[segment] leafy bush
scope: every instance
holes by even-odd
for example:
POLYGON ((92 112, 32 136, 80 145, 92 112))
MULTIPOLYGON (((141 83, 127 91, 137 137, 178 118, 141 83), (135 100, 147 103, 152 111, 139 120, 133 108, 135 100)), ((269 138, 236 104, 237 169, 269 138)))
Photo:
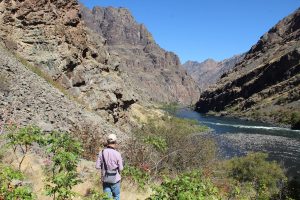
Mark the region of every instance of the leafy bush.
POLYGON ((249 153, 247 156, 233 159, 229 161, 229 164, 227 169, 230 177, 242 183, 251 183, 260 199, 268 199, 275 195, 279 193, 281 189, 279 186, 284 184, 287 180, 286 176, 285 176, 283 171, 279 165, 275 161, 271 162, 266 161, 268 155, 264 153, 249 153))
POLYGON ((126 178, 125 179, 132 181, 136 183, 140 189, 145 189, 145 187, 148 183, 150 179, 150 175, 146 168, 142 169, 142 165, 141 168, 126 165, 123 171, 122 172, 122 176, 126 178))
POLYGON ((101 200, 99 199, 104 200, 113 200, 113 199, 108 197, 108 194, 100 192, 96 192, 98 191, 96 189, 92 189, 88 195, 86 195, 88 196, 83 199, 86 200, 101 200))
POLYGON ((19 199, 26 200, 31 200, 35 199, 35 195, 33 194, 31 190, 28 186, 16 185, 13 184, 13 181, 19 181, 24 180, 24 178, 23 174, 19 171, 15 170, 12 168, 8 166, 0 165, 0 199, 13 200, 19 199))
POLYGON ((215 158, 216 148, 214 141, 210 138, 204 135, 198 134, 209 129, 205 126, 201 126, 196 120, 181 119, 167 115, 157 119, 149 119, 148 122, 141 127, 134 131, 134 136, 127 146, 127 150, 128 156, 126 157, 130 165, 139 167, 142 166, 148 166, 151 176, 154 177, 162 173, 168 173, 170 172, 176 174, 188 170, 196 169, 208 163, 215 158))
POLYGON ((158 151, 163 152, 167 150, 167 144, 165 139, 159 136, 147 136, 143 141, 147 144, 151 145, 158 151))
POLYGON ((161 104, 159 108, 167 112, 172 115, 175 115, 177 111, 180 107, 180 105, 178 103, 174 102, 170 103, 165 103, 161 104))
POLYGON ((165 179, 160 186, 153 188, 154 193, 147 199, 150 200, 206 200, 216 200, 221 199, 218 189, 214 186, 210 180, 204 177, 202 173, 198 171, 199 172, 194 172, 183 174, 173 179, 165 179))
POLYGON ((292 129, 299 129, 300 131, 300 113, 298 112, 293 112, 291 116, 291 125, 292 129))
POLYGON ((48 168, 46 181, 50 183, 46 185, 47 195, 55 197, 53 199, 61 200, 70 199, 71 197, 77 195, 72 191, 72 187, 76 185, 82 181, 78 178, 78 174, 76 170, 79 160, 79 155, 81 154, 82 150, 81 144, 76 140, 72 138, 66 133, 53 132, 46 138, 45 143, 48 154, 52 155, 52 165, 48 168))

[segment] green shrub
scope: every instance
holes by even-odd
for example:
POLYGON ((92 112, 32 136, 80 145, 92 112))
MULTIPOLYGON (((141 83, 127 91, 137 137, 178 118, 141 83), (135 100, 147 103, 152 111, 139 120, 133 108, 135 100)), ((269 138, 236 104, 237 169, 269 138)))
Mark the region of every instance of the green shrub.
POLYGON ((268 155, 264 153, 249 153, 248 156, 231 159, 227 169, 230 177, 238 181, 243 184, 244 183, 251 183, 256 191, 257 195, 262 199, 268 199, 275 195, 279 193, 281 189, 279 186, 284 184, 287 180, 286 176, 285 176, 283 171, 279 165, 275 161, 269 162, 266 160, 268 155))
POLYGON ((126 179, 137 184, 140 189, 145 189, 145 187, 148 183, 150 179, 150 175, 146 168, 144 168, 144 170, 142 165, 140 168, 132 166, 129 166, 127 164, 122 172, 122 176, 126 179))
POLYGON ((292 129, 299 129, 300 131, 300 113, 298 112, 293 112, 291 116, 291 125, 292 129))
POLYGON ((169 179, 167 178, 163 181, 161 185, 153 188, 153 194, 147 200, 216 200, 221 199, 218 189, 214 186, 210 180, 204 177, 202 173, 198 171, 199 172, 194 172, 183 174, 173 179, 169 179))
POLYGON ((146 143, 147 144, 152 145, 157 151, 164 152, 167 150, 167 143, 165 139, 159 136, 149 136, 151 135, 148 136, 142 141, 146 143))
POLYGON ((15 170, 12 168, 8 166, 0 165, 0 199, 11 200, 21 199, 24 200, 31 200, 35 199, 35 196, 31 190, 32 189, 27 186, 20 186, 12 185, 13 181, 20 181, 24 180, 24 178, 23 174, 19 171, 15 170))
POLYGON ((48 196, 53 196, 54 199, 61 200, 69 199, 77 194, 72 191, 72 187, 76 185, 82 181, 78 178, 78 174, 76 169, 79 161, 79 157, 82 152, 82 148, 80 143, 76 140, 72 138, 66 133, 52 132, 45 141, 46 148, 48 153, 53 156, 51 157, 52 163, 47 170, 46 168, 47 176, 46 181, 50 184, 47 184, 45 188, 48 196))
POLYGON ((177 111, 180 107, 180 105, 178 103, 174 102, 170 103, 163 103, 158 107, 161 109, 167 112, 172 115, 175 115, 177 111))
POLYGON ((98 192, 94 189, 92 190, 91 190, 89 195, 83 199, 86 200, 113 200, 111 197, 110 199, 106 193, 98 192))
POLYGON ((126 152, 128 153, 127 160, 131 166, 136 166, 145 165, 149 166, 151 176, 154 177, 162 173, 171 173, 176 174, 188 170, 196 169, 206 164, 215 158, 216 152, 216 146, 213 139, 200 134, 209 129, 205 126, 201 126, 196 120, 181 119, 167 115, 158 119, 149 119, 148 122, 141 127, 134 131, 134 136, 127 146, 126 152))

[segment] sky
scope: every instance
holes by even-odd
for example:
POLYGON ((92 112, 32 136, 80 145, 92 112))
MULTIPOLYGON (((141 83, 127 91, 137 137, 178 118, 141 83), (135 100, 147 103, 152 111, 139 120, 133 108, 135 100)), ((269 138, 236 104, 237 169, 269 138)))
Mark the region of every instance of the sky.
POLYGON ((262 35, 283 18, 293 12, 300 7, 300 0, 79 0, 86 6, 90 8, 96 6, 109 7, 107 6, 120 7, 124 7, 130 10, 132 14, 138 23, 143 23, 153 36, 157 44, 166 50, 175 52, 179 57, 182 63, 191 60, 200 62, 206 59, 211 58, 219 61, 247 51, 257 42, 262 35))

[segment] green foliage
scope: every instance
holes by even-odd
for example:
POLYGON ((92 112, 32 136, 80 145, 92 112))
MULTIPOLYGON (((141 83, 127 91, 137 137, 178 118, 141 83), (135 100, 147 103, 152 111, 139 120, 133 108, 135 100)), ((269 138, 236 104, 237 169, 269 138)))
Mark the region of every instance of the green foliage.
POLYGON ((259 199, 268 199, 272 196, 278 194, 282 188, 278 187, 287 181, 286 177, 283 171, 279 165, 275 162, 270 162, 266 161, 268 155, 264 153, 249 153, 247 156, 233 159, 229 161, 229 165, 227 167, 228 172, 230 177, 238 181, 243 184, 244 183, 250 183, 256 191, 257 195, 258 195, 259 199))
POLYGON ((94 188, 93 190, 91 190, 89 195, 88 196, 88 197, 83 198, 86 200, 101 200, 99 199, 104 200, 113 200, 111 197, 110 199, 106 193, 97 192, 94 188))
POLYGON ((144 139, 142 140, 147 144, 149 144, 153 146, 157 151, 164 152, 167 150, 167 143, 165 139, 159 136, 149 136, 151 135, 148 136, 144 139))
POLYGON ((291 116, 291 127, 294 129, 299 129, 300 131, 300 112, 293 112, 291 116))
POLYGON ((150 177, 149 170, 148 172, 146 168, 142 169, 143 166, 141 166, 141 168, 126 165, 123 171, 122 172, 122 176, 126 178, 125 179, 132 181, 136 183, 140 189, 145 189, 145 187, 148 183, 150 179, 150 177))
POLYGON ((72 191, 72 187, 76 185, 82 181, 78 178, 78 174, 76 170, 79 161, 79 157, 82 151, 81 144, 76 140, 72 138, 66 133, 52 132, 45 141, 46 148, 48 153, 52 156, 52 164, 47 170, 47 177, 46 181, 50 183, 45 186, 47 195, 55 197, 53 199, 62 200, 69 199, 77 194, 72 191))
POLYGON ((19 199, 26 200, 31 200, 35 199, 35 195, 34 195, 29 187, 25 186, 16 186, 11 183, 15 180, 19 180, 18 181, 24 180, 24 178, 23 174, 19 171, 15 170, 10 167, 2 165, 0 165, 0 199, 13 200, 19 199))
POLYGON ((173 102, 171 103, 163 103, 158 107, 161 109, 167 112, 172 115, 175 115, 177 111, 180 107, 180 106, 177 102, 173 102))
POLYGON ((12 146, 15 152, 18 147, 21 149, 23 155, 19 163, 19 169, 21 169, 21 165, 27 153, 31 148, 33 144, 33 143, 37 142, 37 143, 41 141, 42 139, 41 131, 38 127, 30 125, 29 126, 18 128, 15 126, 10 127, 8 130, 7 138, 8 140, 8 146, 12 146))
POLYGON ((159 176, 162 174, 169 174, 169 172, 176 174, 188 170, 196 169, 206 164, 216 157, 216 147, 214 141, 210 138, 200 134, 199 133, 209 130, 208 128, 200 125, 196 120, 182 119, 166 115, 160 118, 151 119, 139 129, 135 130, 135 136, 130 143, 126 151, 128 154, 127 160, 129 161, 129 165, 134 166, 148 166, 152 178, 159 176))
POLYGON ((198 121, 196 120, 189 119, 185 119, 174 117, 169 116, 165 115, 161 120, 154 119, 150 119, 149 122, 142 127, 142 130, 145 134, 150 135, 148 134, 164 137, 171 135, 180 137, 187 136, 194 133, 200 133, 209 130, 208 127, 200 125, 198 121))
POLYGON ((160 186, 153 188, 154 193, 147 200, 216 200, 221 199, 218 189, 214 186, 210 180, 204 177, 202 173, 198 171, 199 172, 194 172, 183 174, 173 179, 165 179, 160 186))

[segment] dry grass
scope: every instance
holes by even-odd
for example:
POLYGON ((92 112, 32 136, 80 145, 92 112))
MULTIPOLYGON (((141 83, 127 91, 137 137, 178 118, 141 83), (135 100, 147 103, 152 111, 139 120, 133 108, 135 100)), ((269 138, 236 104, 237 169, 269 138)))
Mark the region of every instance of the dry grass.
MULTIPOLYGON (((44 159, 40 156, 33 153, 29 153, 25 158, 23 162, 21 170, 26 175, 26 180, 33 184, 32 185, 34 193, 37 194, 37 199, 50 200, 54 198, 46 196, 44 192, 44 182, 45 176, 43 172, 44 159)), ((102 190, 101 184, 99 180, 100 174, 95 168, 95 164, 93 161, 81 160, 78 166, 78 172, 83 176, 82 178, 83 182, 74 187, 73 191, 80 195, 72 199, 76 200, 81 200, 93 187, 101 192, 102 190)), ((122 182, 121 195, 121 200, 140 200, 145 199, 150 196, 151 192, 150 189, 143 191, 138 191, 136 187, 131 184, 126 182, 122 182)), ((9 151, 3 159, 2 161, 16 168, 18 165, 18 161, 17 157, 22 157, 17 154, 16 156, 12 151, 9 151)))
POLYGON ((157 118, 155 119, 159 119, 164 116, 164 112, 160 109, 156 108, 147 108, 138 104, 134 104, 131 106, 130 113, 130 117, 131 121, 135 122, 139 124, 141 124, 148 123, 150 119, 157 118))

